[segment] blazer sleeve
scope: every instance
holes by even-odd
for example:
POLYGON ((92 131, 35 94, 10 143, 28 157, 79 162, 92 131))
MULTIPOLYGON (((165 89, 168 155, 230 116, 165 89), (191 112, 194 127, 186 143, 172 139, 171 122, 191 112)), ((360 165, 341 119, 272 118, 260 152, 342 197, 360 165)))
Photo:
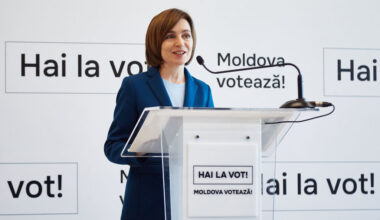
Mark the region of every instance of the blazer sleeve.
POLYGON ((211 90, 209 86, 207 86, 208 90, 208 96, 207 103, 207 107, 212 107, 213 109, 214 106, 212 94, 211 90))
MULTIPOLYGON (((131 134, 136 123, 138 119, 138 112, 136 102, 136 92, 134 88, 133 80, 128 77, 123 80, 120 90, 117 95, 116 102, 116 106, 114 112, 113 121, 110 127, 108 134, 107 139, 104 146, 104 151, 107 158, 112 162, 119 164, 128 164, 134 166, 139 166, 140 162, 138 158, 131 157, 123 158, 121 157, 121 153, 128 139, 131 134)), ((135 156, 135 153, 128 153, 129 156, 135 156)))

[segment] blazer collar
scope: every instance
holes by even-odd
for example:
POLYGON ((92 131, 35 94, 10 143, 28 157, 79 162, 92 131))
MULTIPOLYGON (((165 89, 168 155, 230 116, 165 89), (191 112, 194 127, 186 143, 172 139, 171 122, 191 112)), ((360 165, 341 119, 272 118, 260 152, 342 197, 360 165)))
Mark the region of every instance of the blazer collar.
POLYGON ((150 77, 147 82, 148 82, 148 84, 152 90, 153 93, 156 97, 159 102, 160 106, 172 106, 172 104, 169 97, 164 85, 163 81, 157 68, 153 67, 152 67, 148 69, 147 75, 150 77))
MULTIPOLYGON (((150 78, 148 79, 148 83, 153 93, 159 101, 160 105, 163 106, 172 106, 169 96, 165 88, 163 81, 159 72, 158 68, 152 67, 148 70, 147 74, 150 78)), ((185 75, 186 79, 185 90, 184 107, 191 107, 194 105, 195 97, 198 87, 196 84, 194 79, 190 74, 186 68, 185 69, 185 75)))
POLYGON ((190 74, 186 68, 185 69, 185 75, 186 79, 185 92, 184 107, 190 107, 194 106, 194 103, 196 94, 198 87, 194 79, 190 74))

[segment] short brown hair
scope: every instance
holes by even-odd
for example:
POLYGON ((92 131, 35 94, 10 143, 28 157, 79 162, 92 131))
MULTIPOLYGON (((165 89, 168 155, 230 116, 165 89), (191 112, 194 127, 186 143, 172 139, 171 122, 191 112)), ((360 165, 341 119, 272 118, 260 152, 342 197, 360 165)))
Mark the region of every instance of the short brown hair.
POLYGON ((167 34, 177 23, 181 19, 185 19, 189 23, 191 30, 193 41, 193 46, 191 56, 189 60, 185 65, 189 64, 193 57, 196 43, 195 31, 193 26, 193 22, 189 14, 179 9, 173 8, 172 9, 168 9, 160 13, 153 18, 150 23, 146 34, 145 47, 146 47, 145 52, 146 59, 148 66, 159 67, 163 63, 163 59, 161 55, 161 46, 167 34))

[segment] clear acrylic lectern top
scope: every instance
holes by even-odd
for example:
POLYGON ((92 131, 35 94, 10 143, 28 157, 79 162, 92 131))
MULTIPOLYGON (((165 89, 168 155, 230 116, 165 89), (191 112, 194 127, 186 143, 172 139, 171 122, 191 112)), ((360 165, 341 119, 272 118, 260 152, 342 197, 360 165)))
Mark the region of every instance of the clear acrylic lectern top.
POLYGON ((282 121, 292 121, 296 120, 304 109, 286 109, 254 108, 193 108, 185 107, 181 108, 177 107, 152 107, 144 109, 120 156, 122 157, 133 157, 129 152, 154 153, 145 155, 150 156, 161 156, 162 150, 162 141, 169 142, 171 140, 163 140, 162 132, 164 129, 166 133, 165 137, 175 137, 184 117, 195 117, 207 119, 213 118, 227 119, 260 121, 262 125, 262 135, 261 139, 262 143, 262 156, 269 156, 274 150, 274 145, 279 144, 294 123, 266 124, 266 123, 282 121), (167 135, 168 133, 174 135, 167 135))

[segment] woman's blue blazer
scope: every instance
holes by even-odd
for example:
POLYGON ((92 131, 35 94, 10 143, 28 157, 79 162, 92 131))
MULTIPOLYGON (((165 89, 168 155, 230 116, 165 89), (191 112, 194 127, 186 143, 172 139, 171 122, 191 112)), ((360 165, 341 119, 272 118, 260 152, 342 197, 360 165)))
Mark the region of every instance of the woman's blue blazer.
MULTIPOLYGON (((170 99, 166 90, 159 72, 157 68, 150 68, 145 72, 124 78, 120 89, 117 95, 116 104, 113 121, 110 127, 108 135, 104 147, 105 154, 110 161, 119 164, 128 164, 130 167, 126 187, 121 218, 123 220, 159 220, 164 219, 164 205, 162 172, 161 159, 147 158, 149 159, 127 158, 122 158, 120 154, 128 139, 140 115, 146 107, 161 106, 172 106, 170 99)), ((203 82, 191 76, 185 67, 185 78, 186 76, 184 107, 214 107, 211 91, 209 86, 203 82)))

